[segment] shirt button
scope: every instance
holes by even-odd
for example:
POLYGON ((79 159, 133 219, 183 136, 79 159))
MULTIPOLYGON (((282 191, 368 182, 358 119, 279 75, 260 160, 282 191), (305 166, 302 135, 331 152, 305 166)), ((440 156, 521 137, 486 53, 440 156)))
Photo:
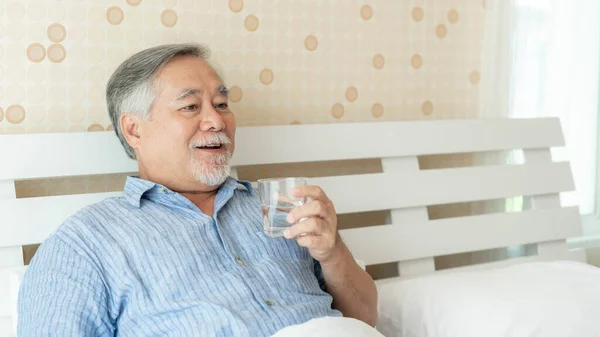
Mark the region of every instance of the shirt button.
POLYGON ((276 303, 272 300, 269 299, 264 302, 269 306, 272 306, 276 303))
POLYGON ((163 187, 161 187, 160 190, 161 193, 166 194, 167 192, 167 190, 163 187))
POLYGON ((242 259, 238 258, 235 259, 235 260, 238 265, 244 265, 245 263, 242 259))

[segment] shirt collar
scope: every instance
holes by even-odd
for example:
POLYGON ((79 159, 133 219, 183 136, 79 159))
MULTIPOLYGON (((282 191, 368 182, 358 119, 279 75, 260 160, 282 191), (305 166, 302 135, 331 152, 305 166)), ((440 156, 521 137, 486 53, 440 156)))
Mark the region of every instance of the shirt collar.
MULTIPOLYGON (((139 178, 139 176, 128 176, 124 188, 124 198, 128 203, 137 208, 139 208, 141 204, 141 200, 146 192, 154 189, 161 188, 169 190, 167 187, 150 181, 139 178)), ((241 189, 245 188, 246 191, 252 195, 254 194, 252 186, 249 181, 240 180, 230 177, 228 177, 226 181, 219 187, 219 190, 234 190, 239 188, 241 189)))

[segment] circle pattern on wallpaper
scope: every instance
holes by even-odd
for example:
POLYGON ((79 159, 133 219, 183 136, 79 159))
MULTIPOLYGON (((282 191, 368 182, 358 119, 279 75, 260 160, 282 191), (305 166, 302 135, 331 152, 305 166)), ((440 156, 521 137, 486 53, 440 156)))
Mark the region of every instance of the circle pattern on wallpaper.
POLYGON ((56 1, 53 5, 48 8, 47 13, 48 17, 51 21, 58 22, 63 21, 66 15, 66 10, 65 6, 61 3, 56 1))
POLYGON ((268 85, 272 83, 274 79, 274 75, 272 70, 270 69, 263 69, 260 73, 259 78, 261 83, 265 85, 268 85))
POLYGON ((437 36, 440 38, 442 38, 446 37, 447 33, 447 29, 445 25, 443 24, 441 24, 437 26, 435 31, 437 36))
POLYGON ((106 118, 106 109, 100 104, 94 104, 89 107, 87 111, 87 115, 86 116, 88 121, 96 122, 100 122, 106 118))
POLYGON ((35 86, 30 86, 27 90, 27 98, 29 104, 29 102, 38 103, 44 103, 46 98, 46 87, 41 85, 33 85, 35 86))
POLYGON ((140 4, 142 0, 126 0, 126 3, 131 6, 136 6, 140 4))
POLYGON ((361 7, 361 16, 364 20, 368 20, 372 18, 373 12, 372 7, 368 5, 365 5, 361 7))
POLYGON ((81 105, 73 105, 69 107, 68 112, 68 117, 71 122, 76 123, 81 123, 85 119, 86 113, 85 108, 81 105))
POLYGON ((19 124, 24 121, 26 116, 26 112, 24 108, 22 106, 18 105, 10 105, 6 110, 6 119, 9 123, 14 124, 19 124))
POLYGON ((243 97, 243 93, 242 89, 238 86, 233 86, 230 88, 229 95, 229 99, 233 102, 240 102, 243 97))
POLYGON ((25 100, 25 91, 24 87, 19 84, 15 84, 7 89, 6 92, 7 97, 9 97, 9 100, 13 102, 21 102, 25 100))
POLYGON ((57 43, 62 42, 66 37, 67 32, 64 26, 58 23, 53 23, 55 24, 50 25, 47 30, 47 35, 50 40, 51 41, 57 43))
POLYGON ((342 104, 338 103, 337 103, 333 105, 331 111, 332 116, 337 119, 341 119, 343 117, 344 113, 344 108, 342 104))
MULTIPOLYGON (((333 61, 342 57, 345 41, 332 46, 329 40, 335 41, 337 32, 322 31, 319 22, 326 19, 316 15, 308 21, 294 18, 294 14, 304 12, 328 15, 335 12, 350 17, 340 20, 356 23, 357 33, 379 36, 389 34, 370 26, 385 18, 391 6, 363 0, 355 3, 340 3, 339 11, 328 3, 293 1, 276 5, 276 16, 268 16, 260 2, 239 0, 205 1, 208 10, 225 12, 227 18, 219 22, 205 12, 197 16, 197 0, 114 0, 106 4, 88 3, 84 0, 42 2, 34 8, 18 0, 11 0, 4 6, 0 5, 0 15, 8 20, 0 32, 6 43, 0 43, 0 56, 18 63, 0 66, 0 98, 2 123, 14 131, 39 126, 38 130, 73 130, 76 124, 80 130, 108 128, 101 87, 116 66, 127 56, 147 46, 203 37, 194 28, 210 29, 214 25, 224 39, 215 48, 222 56, 223 67, 239 67, 231 81, 229 100, 237 109, 238 102, 251 104, 262 92, 281 91, 295 103, 302 98, 290 86, 294 81, 292 65, 302 58, 302 53, 330 53, 333 61), (266 28, 300 33, 295 37, 287 39, 262 34, 266 28), (23 30, 23 37, 15 43, 10 27, 23 30), (19 104, 22 109, 13 110, 7 118, 7 106, 19 104), (233 45, 240 46, 233 54, 222 53, 233 45), (50 114, 50 107, 64 106, 63 113, 56 109, 50 114), (267 48, 262 52, 255 50, 258 45, 267 48), (20 16, 32 25, 16 20, 20 16), (25 118, 17 125, 9 124, 9 120, 15 122, 25 118), (200 17, 209 19, 198 24, 200 17), (275 71, 279 81, 274 82, 275 71), (8 16, 14 11, 16 17, 8 16)), ((437 5, 416 1, 404 9, 402 24, 410 28, 411 41, 429 41, 426 45, 407 43, 398 47, 407 51, 405 58, 396 60, 385 48, 364 49, 355 59, 358 64, 339 64, 349 75, 343 82, 338 71, 328 72, 326 61, 313 64, 303 76, 310 78, 321 72, 328 82, 338 84, 319 96, 326 110, 301 116, 292 110, 279 109, 280 113, 260 116, 260 120, 247 119, 243 121, 268 125, 293 122, 316 123, 337 119, 353 121, 403 119, 403 115, 396 112, 410 106, 417 115, 412 118, 445 117, 451 113, 442 108, 450 101, 459 103, 477 98, 477 92, 472 90, 484 80, 476 63, 464 61, 452 76, 463 84, 454 95, 448 95, 444 88, 437 87, 414 103, 407 97, 395 97, 387 101, 364 86, 374 80, 382 80, 388 85, 397 69, 409 70, 420 83, 452 65, 454 58, 427 56, 447 43, 454 44, 459 41, 478 38, 459 28, 467 22, 476 29, 480 28, 483 1, 460 7, 437 5), (361 85, 360 102, 357 87, 361 85), (356 69, 361 65, 367 69, 356 69)), ((307 88, 306 94, 318 94, 318 88, 307 88)))
POLYGON ((60 44, 54 44, 48 47, 48 57, 51 61, 55 63, 59 63, 63 61, 66 57, 66 51, 64 47, 60 44))
POLYGON ((352 87, 348 87, 346 91, 345 96, 348 101, 353 102, 357 99, 358 95, 358 90, 354 87, 350 86, 352 87))
POLYGON ((6 32, 6 37, 7 37, 11 40, 16 41, 20 41, 25 35, 27 31, 27 30, 26 26, 22 23, 16 23, 16 22, 10 24, 6 32))
POLYGON ((50 102, 53 103, 62 103, 66 98, 66 88, 63 86, 58 85, 54 84, 56 85, 52 85, 48 91, 48 97, 50 102))
POLYGON ((241 12, 243 9, 244 5, 243 0, 229 0, 229 7, 232 12, 237 13, 241 12))
POLYGON ((423 64, 423 60, 421 55, 417 54, 416 54, 412 56, 411 61, 411 66, 415 69, 419 69, 421 68, 423 64))
MULTIPOLYGON (((46 16, 46 7, 42 4, 37 3, 39 4, 37 4, 33 6, 29 6, 27 9, 27 14, 29 18, 35 21, 39 21, 43 20, 46 16)), ((0 17, 2 13, 2 10, 0 10, 0 17)))
POLYGON ((61 82, 65 80, 66 78, 66 67, 61 64, 53 64, 48 70, 48 76, 52 81, 57 82, 61 82))
POLYGON ((447 17, 448 21, 453 24, 457 23, 459 20, 459 13, 454 9, 453 9, 448 12, 447 17))
POLYGON ((24 18, 26 11, 25 6, 20 2, 22 1, 13 1, 13 2, 6 5, 6 17, 11 19, 14 21, 19 21, 24 18))
POLYGON ((105 68, 100 66, 93 66, 88 69, 88 77, 90 81, 96 83, 104 81, 105 75, 105 68))
POLYGON ((419 7, 415 7, 412 11, 411 15, 414 21, 419 22, 423 20, 424 16, 424 11, 423 9, 419 7))
POLYGON ((179 0, 162 0, 163 5, 168 8, 172 8, 176 6, 178 1, 179 0))
POLYGON ((161 21, 164 26, 169 28, 173 27, 177 24, 178 18, 177 13, 171 9, 167 9, 162 12, 161 17, 161 21))
POLYGON ((255 31, 258 29, 259 25, 259 21, 257 17, 253 15, 248 15, 245 20, 245 26, 247 30, 251 31, 255 31))
POLYGON ((47 119, 47 114, 48 104, 44 103, 39 105, 32 105, 28 106, 27 117, 27 124, 31 127, 45 128, 49 124, 42 125, 47 119))
POLYGON ((4 118, 4 109, 3 111, 2 107, 0 107, 0 121, 1 123, 4 118))
POLYGON ((371 113, 374 118, 379 118, 383 115, 384 111, 384 110, 383 106, 379 103, 375 103, 372 107, 371 109, 371 113))
POLYGON ((422 113, 425 115, 430 115, 433 113, 434 107, 432 102, 430 101, 426 101, 422 104, 421 109, 422 113))
POLYGON ((318 42, 317 38, 313 35, 310 35, 305 38, 305 47, 308 51, 312 51, 316 50, 318 46, 318 42))
POLYGON ((80 124, 73 124, 75 125, 70 126, 67 132, 77 132, 81 133, 82 132, 86 132, 86 127, 80 124))
POLYGON ((46 56, 46 50, 43 45, 42 45, 38 43, 32 43, 27 49, 27 56, 30 61, 35 62, 40 62, 44 60, 46 56))
POLYGON ((469 80, 471 84, 476 85, 480 82, 480 73, 477 71, 472 71, 469 76, 469 80))
POLYGON ((69 87, 69 97, 70 103, 81 104, 85 100, 86 96, 86 86, 78 85, 77 84, 69 87))
POLYGON ((102 125, 95 123, 89 126, 87 130, 89 132, 94 132, 105 131, 104 127, 102 125))
MULTIPOLYGON (((6 78, 11 80, 13 83, 18 84, 26 79, 26 71, 25 67, 16 67, 12 66, 14 67, 9 67, 6 71, 6 78)), ((13 48, 18 48, 16 47, 18 46, 14 45, 10 47, 13 48)))
POLYGON ((300 121, 296 120, 293 121, 289 124, 294 125, 301 125, 302 123, 300 121))
POLYGON ((117 6, 113 6, 109 8, 108 9, 106 13, 106 18, 109 23, 113 25, 117 25, 121 23, 124 19, 124 13, 122 9, 117 6))
POLYGON ((373 65, 375 69, 381 69, 383 68, 385 63, 385 58, 380 54, 378 54, 374 56, 373 61, 373 65))
POLYGON ((54 124, 58 125, 63 124, 60 122, 64 121, 67 116, 67 111, 65 106, 61 104, 57 104, 59 105, 54 105, 49 108, 46 113, 46 120, 54 124))

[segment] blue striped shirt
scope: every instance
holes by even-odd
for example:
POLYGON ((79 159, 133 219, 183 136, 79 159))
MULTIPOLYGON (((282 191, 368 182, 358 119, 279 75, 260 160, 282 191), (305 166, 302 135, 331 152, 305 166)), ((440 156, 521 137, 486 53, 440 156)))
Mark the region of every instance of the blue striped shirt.
POLYGON ((249 183, 230 178, 219 188, 215 200, 213 218, 203 214, 191 201, 161 185, 129 176, 123 195, 84 208, 71 217, 40 246, 25 275, 20 290, 18 308, 18 328, 19 336, 244 336, 269 336, 284 327, 324 316, 341 316, 340 312, 331 308, 332 298, 325 290, 320 265, 296 241, 266 236, 262 229, 262 216, 259 205, 249 183))

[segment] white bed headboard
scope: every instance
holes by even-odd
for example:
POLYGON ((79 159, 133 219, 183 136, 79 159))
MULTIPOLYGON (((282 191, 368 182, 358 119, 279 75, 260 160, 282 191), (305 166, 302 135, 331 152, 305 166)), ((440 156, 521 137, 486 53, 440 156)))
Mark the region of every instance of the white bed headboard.
MULTIPOLYGON (((569 163, 552 163, 550 148, 565 145, 558 119, 462 120, 249 127, 239 128, 236 137, 236 153, 232 163, 234 167, 263 164, 378 158, 382 161, 383 173, 315 178, 310 183, 321 185, 333 201, 339 214, 391 209, 391 224, 343 230, 341 235, 356 257, 370 265, 398 261, 401 275, 408 276, 435 271, 434 256, 533 243, 538 244, 538 255, 499 262, 503 264, 534 260, 573 259, 584 260, 583 251, 568 252, 565 239, 581 235, 580 217, 577 207, 561 208, 558 193, 573 190, 574 186, 569 163), (533 209, 524 212, 491 214, 429 221, 426 206, 433 205, 504 198, 514 196, 533 196, 533 209), (526 164, 419 170, 418 156, 427 155, 495 151, 523 149, 526 164)), ((0 269, 0 332, 9 321, 9 309, 5 300, 8 289, 6 268, 23 265, 21 246, 41 242, 66 218, 82 207, 120 193, 104 193, 16 199, 14 181, 40 178, 137 172, 137 164, 127 158, 113 132, 92 133, 0 135, 0 269)))

